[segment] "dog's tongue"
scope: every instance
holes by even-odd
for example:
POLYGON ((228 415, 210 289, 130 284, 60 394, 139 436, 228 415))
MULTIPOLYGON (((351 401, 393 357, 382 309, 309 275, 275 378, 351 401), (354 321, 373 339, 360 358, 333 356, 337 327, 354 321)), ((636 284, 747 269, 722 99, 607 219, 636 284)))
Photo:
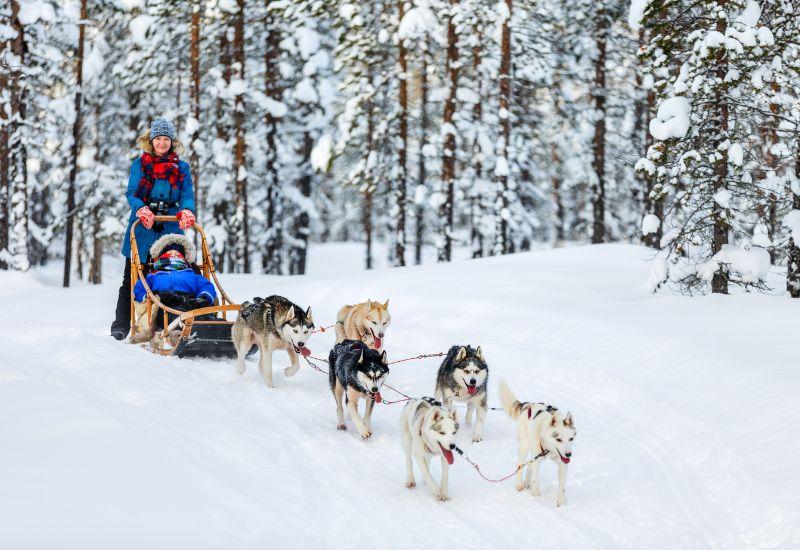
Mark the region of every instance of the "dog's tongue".
POLYGON ((373 335, 375 348, 379 350, 382 346, 382 339, 378 337, 373 335))
POLYGON ((568 464, 569 463, 571 459, 567 457, 561 456, 560 455, 561 460, 564 464, 568 464))
POLYGON ((454 457, 452 451, 444 448, 440 443, 439 445, 441 450, 444 456, 448 463, 448 464, 452 465, 454 461, 454 457))
POLYGON ((469 395, 473 395, 475 394, 477 389, 476 386, 467 386, 468 393, 469 395))
POLYGON ((380 392, 376 392, 373 394, 373 398, 376 403, 381 403, 382 399, 380 392))
POLYGON ((304 346, 299 348, 300 353, 305 357, 309 356, 311 353, 310 349, 304 346))

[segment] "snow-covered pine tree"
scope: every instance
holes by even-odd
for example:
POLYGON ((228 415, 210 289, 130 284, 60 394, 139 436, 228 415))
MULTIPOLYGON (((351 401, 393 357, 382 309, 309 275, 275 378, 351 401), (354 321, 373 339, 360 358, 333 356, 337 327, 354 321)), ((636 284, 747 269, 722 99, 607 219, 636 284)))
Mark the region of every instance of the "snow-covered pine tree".
POLYGON ((641 21, 644 28, 652 28, 651 40, 643 55, 657 70, 664 61, 659 52, 668 52, 681 63, 679 73, 664 72, 657 74, 658 111, 649 128, 656 141, 639 167, 655 174, 657 181, 652 198, 668 197, 669 203, 664 220, 667 231, 663 241, 670 266, 664 261, 657 264, 659 282, 670 279, 688 291, 710 288, 714 293, 728 293, 729 283, 756 284, 763 275, 763 250, 748 250, 751 241, 745 214, 755 200, 752 183, 743 169, 754 113, 750 103, 741 100, 753 96, 752 75, 763 67, 765 55, 774 44, 769 28, 757 26, 761 10, 755 1, 707 0, 690 4, 665 0, 653 0, 647 6, 641 21))

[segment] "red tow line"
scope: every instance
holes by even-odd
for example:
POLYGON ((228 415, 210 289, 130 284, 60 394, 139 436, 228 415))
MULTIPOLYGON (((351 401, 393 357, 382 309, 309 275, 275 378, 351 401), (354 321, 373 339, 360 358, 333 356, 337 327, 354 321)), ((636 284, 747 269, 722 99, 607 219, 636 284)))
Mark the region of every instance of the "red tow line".
POLYGON ((542 451, 539 455, 517 466, 515 470, 506 476, 496 479, 490 478, 482 473, 479 465, 471 460, 459 447, 455 447, 455 451, 474 468, 483 479, 489 482, 496 483, 502 482, 512 477, 522 470, 522 468, 529 464, 534 462, 539 458, 548 454, 547 450, 542 451))
MULTIPOLYGON (((414 398, 387 384, 383 384, 383 386, 404 397, 401 399, 390 401, 382 401, 383 404, 389 405, 402 402, 408 401, 414 398)), ((304 358, 309 365, 310 366, 319 372, 327 375, 329 372, 320 367, 311 361, 310 359, 312 359, 326 363, 329 363, 326 359, 313 356, 304 356, 304 358)))

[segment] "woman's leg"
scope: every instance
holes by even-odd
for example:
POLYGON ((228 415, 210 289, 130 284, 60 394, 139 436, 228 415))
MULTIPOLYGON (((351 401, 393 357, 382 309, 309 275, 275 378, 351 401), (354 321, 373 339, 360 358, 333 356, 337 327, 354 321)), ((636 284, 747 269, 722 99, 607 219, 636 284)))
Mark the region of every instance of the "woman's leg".
POLYGON ((122 284, 120 287, 116 306, 115 319, 111 326, 111 335, 118 340, 123 340, 128 334, 130 329, 131 285, 131 276, 130 272, 131 266, 131 260, 126 258, 122 284))

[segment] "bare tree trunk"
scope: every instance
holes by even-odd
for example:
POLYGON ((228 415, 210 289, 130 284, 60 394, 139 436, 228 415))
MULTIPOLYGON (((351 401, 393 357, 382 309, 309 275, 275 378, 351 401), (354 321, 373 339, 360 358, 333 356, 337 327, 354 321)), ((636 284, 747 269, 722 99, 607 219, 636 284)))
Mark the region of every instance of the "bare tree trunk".
POLYGON ((0 269, 8 269, 9 265, 5 259, 9 248, 9 234, 10 212, 9 207, 11 191, 9 156, 9 136, 11 124, 5 109, 5 105, 9 104, 11 99, 10 81, 8 76, 7 59, 10 48, 10 43, 3 39, 0 43, 0 269))
POLYGON ((445 102, 442 122, 443 130, 442 184, 445 198, 439 209, 439 215, 441 219, 440 242, 438 253, 438 261, 451 261, 454 211, 455 164, 456 158, 456 140, 454 124, 454 117, 456 105, 456 96, 458 84, 458 39, 454 17, 458 4, 458 0, 449 0, 450 10, 448 14, 446 60, 445 72, 448 82, 448 97, 445 102))
MULTIPOLYGON (((428 125, 428 96, 429 88, 427 70, 428 72, 428 65, 427 61, 428 53, 427 42, 425 48, 422 54, 422 63, 420 71, 420 133, 418 157, 418 186, 425 190, 427 186, 425 147, 427 143, 428 125)), ((416 265, 422 264, 422 253, 424 234, 424 219, 425 209, 423 204, 416 204, 415 209, 415 240, 414 261, 416 265)))
MULTIPOLYGON (((278 120, 268 111, 265 115, 266 138, 267 142, 265 154, 266 180, 266 215, 267 233, 264 254, 262 258, 262 268, 265 273, 279 275, 283 273, 283 222, 282 218, 277 146, 278 120)), ((268 97, 281 102, 282 96, 279 79, 280 75, 278 64, 280 53, 280 36, 275 20, 275 15, 268 7, 275 0, 266 0, 267 4, 266 20, 265 69, 265 92, 268 97)))
MULTIPOLYGON (((245 274, 250 272, 249 243, 249 224, 248 195, 246 165, 246 150, 244 121, 245 117, 244 108, 244 94, 240 93, 235 96, 234 105, 235 148, 233 168, 233 174, 235 179, 236 229, 236 262, 245 274)), ((245 0, 237 0, 238 9, 234 19, 234 34, 233 51, 234 55, 233 76, 236 80, 244 81, 245 75, 244 34, 245 6, 245 0)))
POLYGON ((10 168, 10 179, 11 193, 10 200, 12 230, 10 241, 11 262, 14 269, 25 271, 30 267, 28 247, 29 229, 29 211, 27 177, 27 146, 23 136, 24 122, 27 116, 27 90, 23 79, 22 66, 26 63, 28 56, 23 26, 18 17, 20 7, 18 0, 11 0, 11 27, 17 33, 11 44, 11 52, 21 62, 12 67, 10 88, 11 94, 11 120, 8 152, 11 159, 10 168))
MULTIPOLYGON (((554 171, 551 177, 551 192, 555 209, 555 218, 554 222, 555 230, 555 246, 562 247, 565 240, 565 211, 561 187, 561 180, 554 171)), ((552 166, 557 166, 562 165, 557 146, 554 142, 551 146, 551 152, 550 157, 552 166)))
MULTIPOLYGON (((230 27, 230 15, 225 12, 222 17, 219 39, 219 65, 223 68, 223 80, 229 87, 231 80, 231 58, 230 43, 227 32, 230 27)), ((225 143, 230 142, 229 127, 225 122, 226 118, 225 101, 223 97, 218 96, 215 104, 216 137, 225 143)), ((228 220, 230 205, 226 198, 214 204, 213 213, 215 224, 219 227, 225 227, 232 228, 228 220)), ((226 257, 232 253, 224 250, 218 251, 215 260, 216 268, 224 271, 226 257)), ((228 238, 228 243, 232 244, 230 240, 230 232, 228 238)), ((234 270, 232 265, 229 270, 234 270)))
MULTIPOLYGON (((659 224, 656 232, 642 236, 643 245, 659 250, 663 232, 664 197, 653 197, 655 182, 655 177, 643 172, 642 177, 644 181, 644 213, 651 213, 658 218, 659 224)), ((649 131, 649 123, 655 113, 656 105, 655 91, 651 87, 647 90, 641 118, 640 131, 643 136, 643 150, 641 156, 646 157, 648 151, 653 144, 653 138, 649 131)), ((639 41, 640 47, 645 45, 649 40, 642 28, 639 34, 639 41)))
POLYGON ((497 149, 497 156, 502 160, 503 168, 497 176, 497 195, 495 207, 497 212, 495 225, 496 231, 494 249, 494 254, 505 254, 509 252, 508 219, 508 187, 509 155, 508 148, 510 137, 510 114, 509 110, 511 91, 511 48, 510 21, 512 13, 512 0, 505 0, 505 5, 507 12, 504 16, 501 34, 501 53, 499 79, 499 104, 500 138, 497 149))
MULTIPOLYGON (((399 105, 400 109, 399 120, 399 147, 398 154, 399 172, 395 192, 396 221, 394 261, 394 266, 405 266, 406 226, 406 211, 408 176, 407 159, 408 131, 408 69, 405 42, 401 38, 398 45, 400 70, 399 81, 399 105)), ((405 12, 405 0, 398 0, 399 21, 403 19, 405 12)))
POLYGON ((72 131, 73 139, 71 150, 71 163, 67 195, 66 229, 63 283, 64 287, 70 287, 70 277, 73 237, 73 219, 76 212, 75 195, 76 178, 78 169, 77 162, 80 144, 82 93, 82 75, 84 48, 85 22, 87 18, 87 0, 81 0, 78 47, 76 66, 76 88, 74 108, 76 113, 72 131))
MULTIPOLYGON (((362 216, 362 221, 365 237, 365 269, 372 269, 373 265, 372 252, 372 215, 373 193, 371 178, 368 177, 366 181, 362 184, 363 201, 362 216)), ((366 100, 367 120, 367 145, 366 158, 369 158, 373 150, 374 122, 374 117, 372 99, 366 100)), ((369 79, 372 80, 372 74, 369 79)))
POLYGON ((101 223, 102 217, 99 206, 97 206, 91 211, 92 227, 92 250, 89 274, 89 281, 93 284, 102 284, 102 268, 103 240, 101 236, 102 227, 101 223))
MULTIPOLYGON (((800 298, 800 246, 790 236, 788 248, 787 273, 787 290, 792 298, 800 298)), ((791 190, 792 205, 794 210, 800 210, 800 195, 796 194, 791 190)), ((795 174, 800 174, 800 146, 795 157, 795 174)))
MULTIPOLYGON (((290 274, 297 275, 305 274, 306 268, 310 218, 308 213, 304 208, 295 220, 294 229, 294 241, 302 244, 298 245, 293 245, 291 254, 290 265, 290 274)), ((310 199, 311 194, 312 174, 310 163, 311 152, 313 148, 314 141, 310 132, 306 131, 303 136, 302 165, 304 168, 298 183, 298 189, 303 197, 310 199)))
POLYGON ((472 109, 472 123, 476 129, 476 133, 471 152, 474 176, 474 182, 470 200, 470 222, 472 258, 478 258, 484 255, 483 217, 485 213, 485 205, 483 199, 483 187, 481 183, 484 176, 483 172, 482 153, 479 138, 483 112, 482 105, 483 98, 481 64, 483 35, 476 24, 474 30, 476 41, 472 49, 473 71, 475 75, 477 88, 476 93, 478 99, 472 109))
MULTIPOLYGON (((718 146, 714 148, 720 153, 720 157, 715 164, 715 171, 711 193, 715 194, 727 187, 728 165, 728 159, 727 148, 720 149, 719 145, 727 139, 729 123, 729 110, 726 94, 720 89, 718 84, 714 105, 716 122, 714 126, 718 132, 716 140, 718 146)), ((728 224, 725 219, 723 208, 714 200, 712 207, 713 237, 711 251, 713 255, 720 251, 723 245, 728 243, 728 224)), ((720 266, 713 276, 712 281, 712 293, 718 293, 727 294, 729 274, 726 267, 720 266)), ((719 83, 723 82, 727 73, 728 65, 725 59, 726 52, 721 49, 716 57, 717 66, 715 71, 719 83)), ((725 36, 727 24, 726 19, 717 19, 716 30, 725 36)), ((724 10, 726 0, 720 0, 717 5, 724 10)))
POLYGON ((196 148, 196 144, 199 138, 200 102, 200 31, 202 12, 202 0, 193 0, 192 5, 190 48, 191 81, 190 90, 190 109, 195 123, 189 138, 191 157, 190 155, 191 170, 197 208, 196 216, 203 210, 205 197, 201 184, 201 176, 196 148))
POLYGON ((593 218, 592 243, 601 243, 605 241, 606 228, 605 223, 605 146, 606 120, 605 108, 606 98, 606 72, 607 38, 609 24, 606 12, 604 7, 600 7, 596 15, 595 41, 597 52, 597 57, 595 61, 595 77, 592 92, 595 114, 593 145, 593 165, 595 176, 592 188, 593 218))

